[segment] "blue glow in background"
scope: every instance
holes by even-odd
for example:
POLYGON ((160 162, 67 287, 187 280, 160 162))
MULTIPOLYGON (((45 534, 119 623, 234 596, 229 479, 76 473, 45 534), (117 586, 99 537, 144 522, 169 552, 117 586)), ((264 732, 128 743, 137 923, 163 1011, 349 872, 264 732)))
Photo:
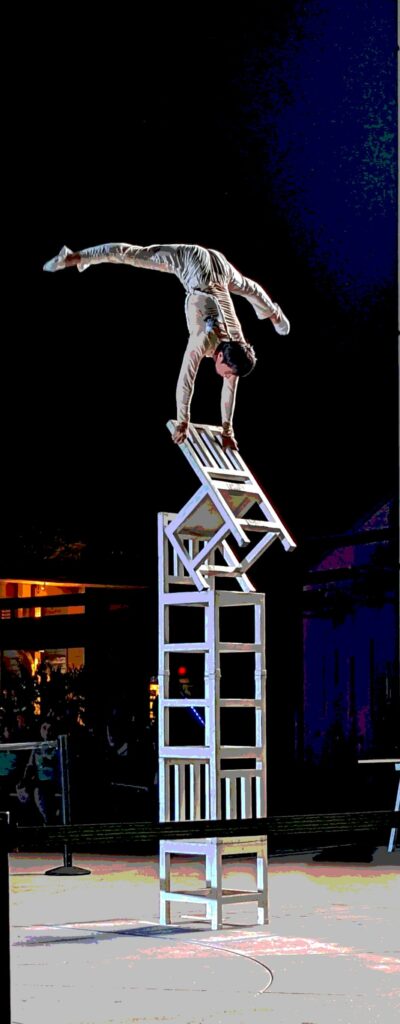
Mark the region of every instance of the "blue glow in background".
POLYGON ((393 283, 396 267, 396 4, 390 0, 339 0, 334 4, 311 0, 306 4, 293 4, 284 30, 265 27, 264 37, 246 54, 237 81, 242 97, 240 106, 248 125, 248 137, 241 148, 254 159, 255 139, 263 178, 268 181, 270 196, 285 218, 294 245, 317 276, 333 275, 338 291, 338 302, 343 306, 373 302, 377 290, 393 283))

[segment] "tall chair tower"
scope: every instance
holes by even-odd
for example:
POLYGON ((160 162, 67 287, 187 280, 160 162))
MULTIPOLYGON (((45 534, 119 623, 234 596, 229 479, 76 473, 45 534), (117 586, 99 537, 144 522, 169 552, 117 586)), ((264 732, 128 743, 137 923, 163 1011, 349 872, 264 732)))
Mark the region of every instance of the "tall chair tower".
MULTIPOLYGON (((237 451, 222 448, 220 427, 191 423, 187 440, 180 447, 200 481, 200 487, 179 513, 158 513, 159 597, 159 821, 247 819, 266 816, 266 714, 265 595, 256 592, 247 571, 273 542, 279 539, 287 552, 295 548, 294 540, 237 451), (181 659, 191 664, 189 674, 195 689, 187 686, 177 692, 178 663, 181 659)), ((210 921, 213 930, 222 926, 223 906, 235 903, 256 902, 258 923, 268 920, 267 843, 266 835, 160 841, 160 920, 163 924, 171 922, 171 902, 205 904, 205 913, 198 920, 210 921), (256 857, 256 888, 249 890, 229 889, 223 880, 224 855, 248 854, 256 857), (175 854, 205 858, 204 886, 196 890, 175 888, 170 857, 175 854)), ((177 424, 172 419, 167 425, 172 434, 177 424)))

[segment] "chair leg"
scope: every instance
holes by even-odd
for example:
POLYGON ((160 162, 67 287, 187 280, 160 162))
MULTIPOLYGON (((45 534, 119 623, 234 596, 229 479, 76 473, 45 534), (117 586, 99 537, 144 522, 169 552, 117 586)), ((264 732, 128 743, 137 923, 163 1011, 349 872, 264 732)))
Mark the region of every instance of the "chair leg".
MULTIPOLYGON (((397 837, 398 829, 395 827, 391 829, 388 846, 388 853, 392 853, 394 849, 397 837)), ((395 811, 398 811, 400 808, 400 779, 399 781, 395 803, 395 811)))
POLYGON ((159 857, 160 867, 160 923, 163 925, 171 923, 171 907, 170 902, 167 898, 170 888, 170 866, 171 854, 165 851, 164 843, 160 841, 160 853, 159 857))
POLYGON ((210 875, 211 886, 213 901, 211 905, 211 929, 216 930, 222 927, 222 905, 221 901, 222 891, 222 854, 220 844, 216 843, 211 845, 210 855, 206 858, 209 862, 208 871, 210 875))
POLYGON ((267 850, 267 843, 265 842, 257 853, 257 890, 259 894, 257 914, 257 919, 259 925, 267 924, 269 919, 268 910, 268 873, 267 850))
POLYGON ((167 897, 168 894, 160 892, 160 925, 167 925, 171 924, 171 904, 167 897))

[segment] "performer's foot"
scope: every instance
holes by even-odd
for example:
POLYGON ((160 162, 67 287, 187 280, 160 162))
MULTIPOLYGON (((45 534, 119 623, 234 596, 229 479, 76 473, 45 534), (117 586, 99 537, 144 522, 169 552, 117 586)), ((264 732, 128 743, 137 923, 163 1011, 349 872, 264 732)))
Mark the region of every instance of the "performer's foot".
POLYGON ((276 312, 271 318, 274 328, 279 335, 287 335, 290 330, 290 323, 286 316, 283 313, 280 307, 276 303, 276 312))
POLYGON ((44 264, 43 269, 44 271, 53 272, 63 269, 67 266, 66 257, 72 253, 72 250, 65 246, 63 246, 58 255, 44 264))

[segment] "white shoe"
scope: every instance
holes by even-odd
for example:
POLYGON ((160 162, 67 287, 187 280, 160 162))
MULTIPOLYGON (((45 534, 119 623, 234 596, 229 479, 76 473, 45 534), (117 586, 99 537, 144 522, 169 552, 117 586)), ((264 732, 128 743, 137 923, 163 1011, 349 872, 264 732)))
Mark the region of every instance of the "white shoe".
POLYGON ((276 309, 276 313, 279 317, 279 321, 276 323, 273 322, 274 329, 276 330, 279 335, 287 335, 290 331, 290 323, 286 316, 283 313, 279 306, 277 304, 276 309))
POLYGON ((44 264, 43 270, 49 272, 54 272, 58 270, 64 269, 66 265, 65 260, 66 256, 72 253, 72 250, 65 246, 63 246, 58 255, 49 261, 44 264))

